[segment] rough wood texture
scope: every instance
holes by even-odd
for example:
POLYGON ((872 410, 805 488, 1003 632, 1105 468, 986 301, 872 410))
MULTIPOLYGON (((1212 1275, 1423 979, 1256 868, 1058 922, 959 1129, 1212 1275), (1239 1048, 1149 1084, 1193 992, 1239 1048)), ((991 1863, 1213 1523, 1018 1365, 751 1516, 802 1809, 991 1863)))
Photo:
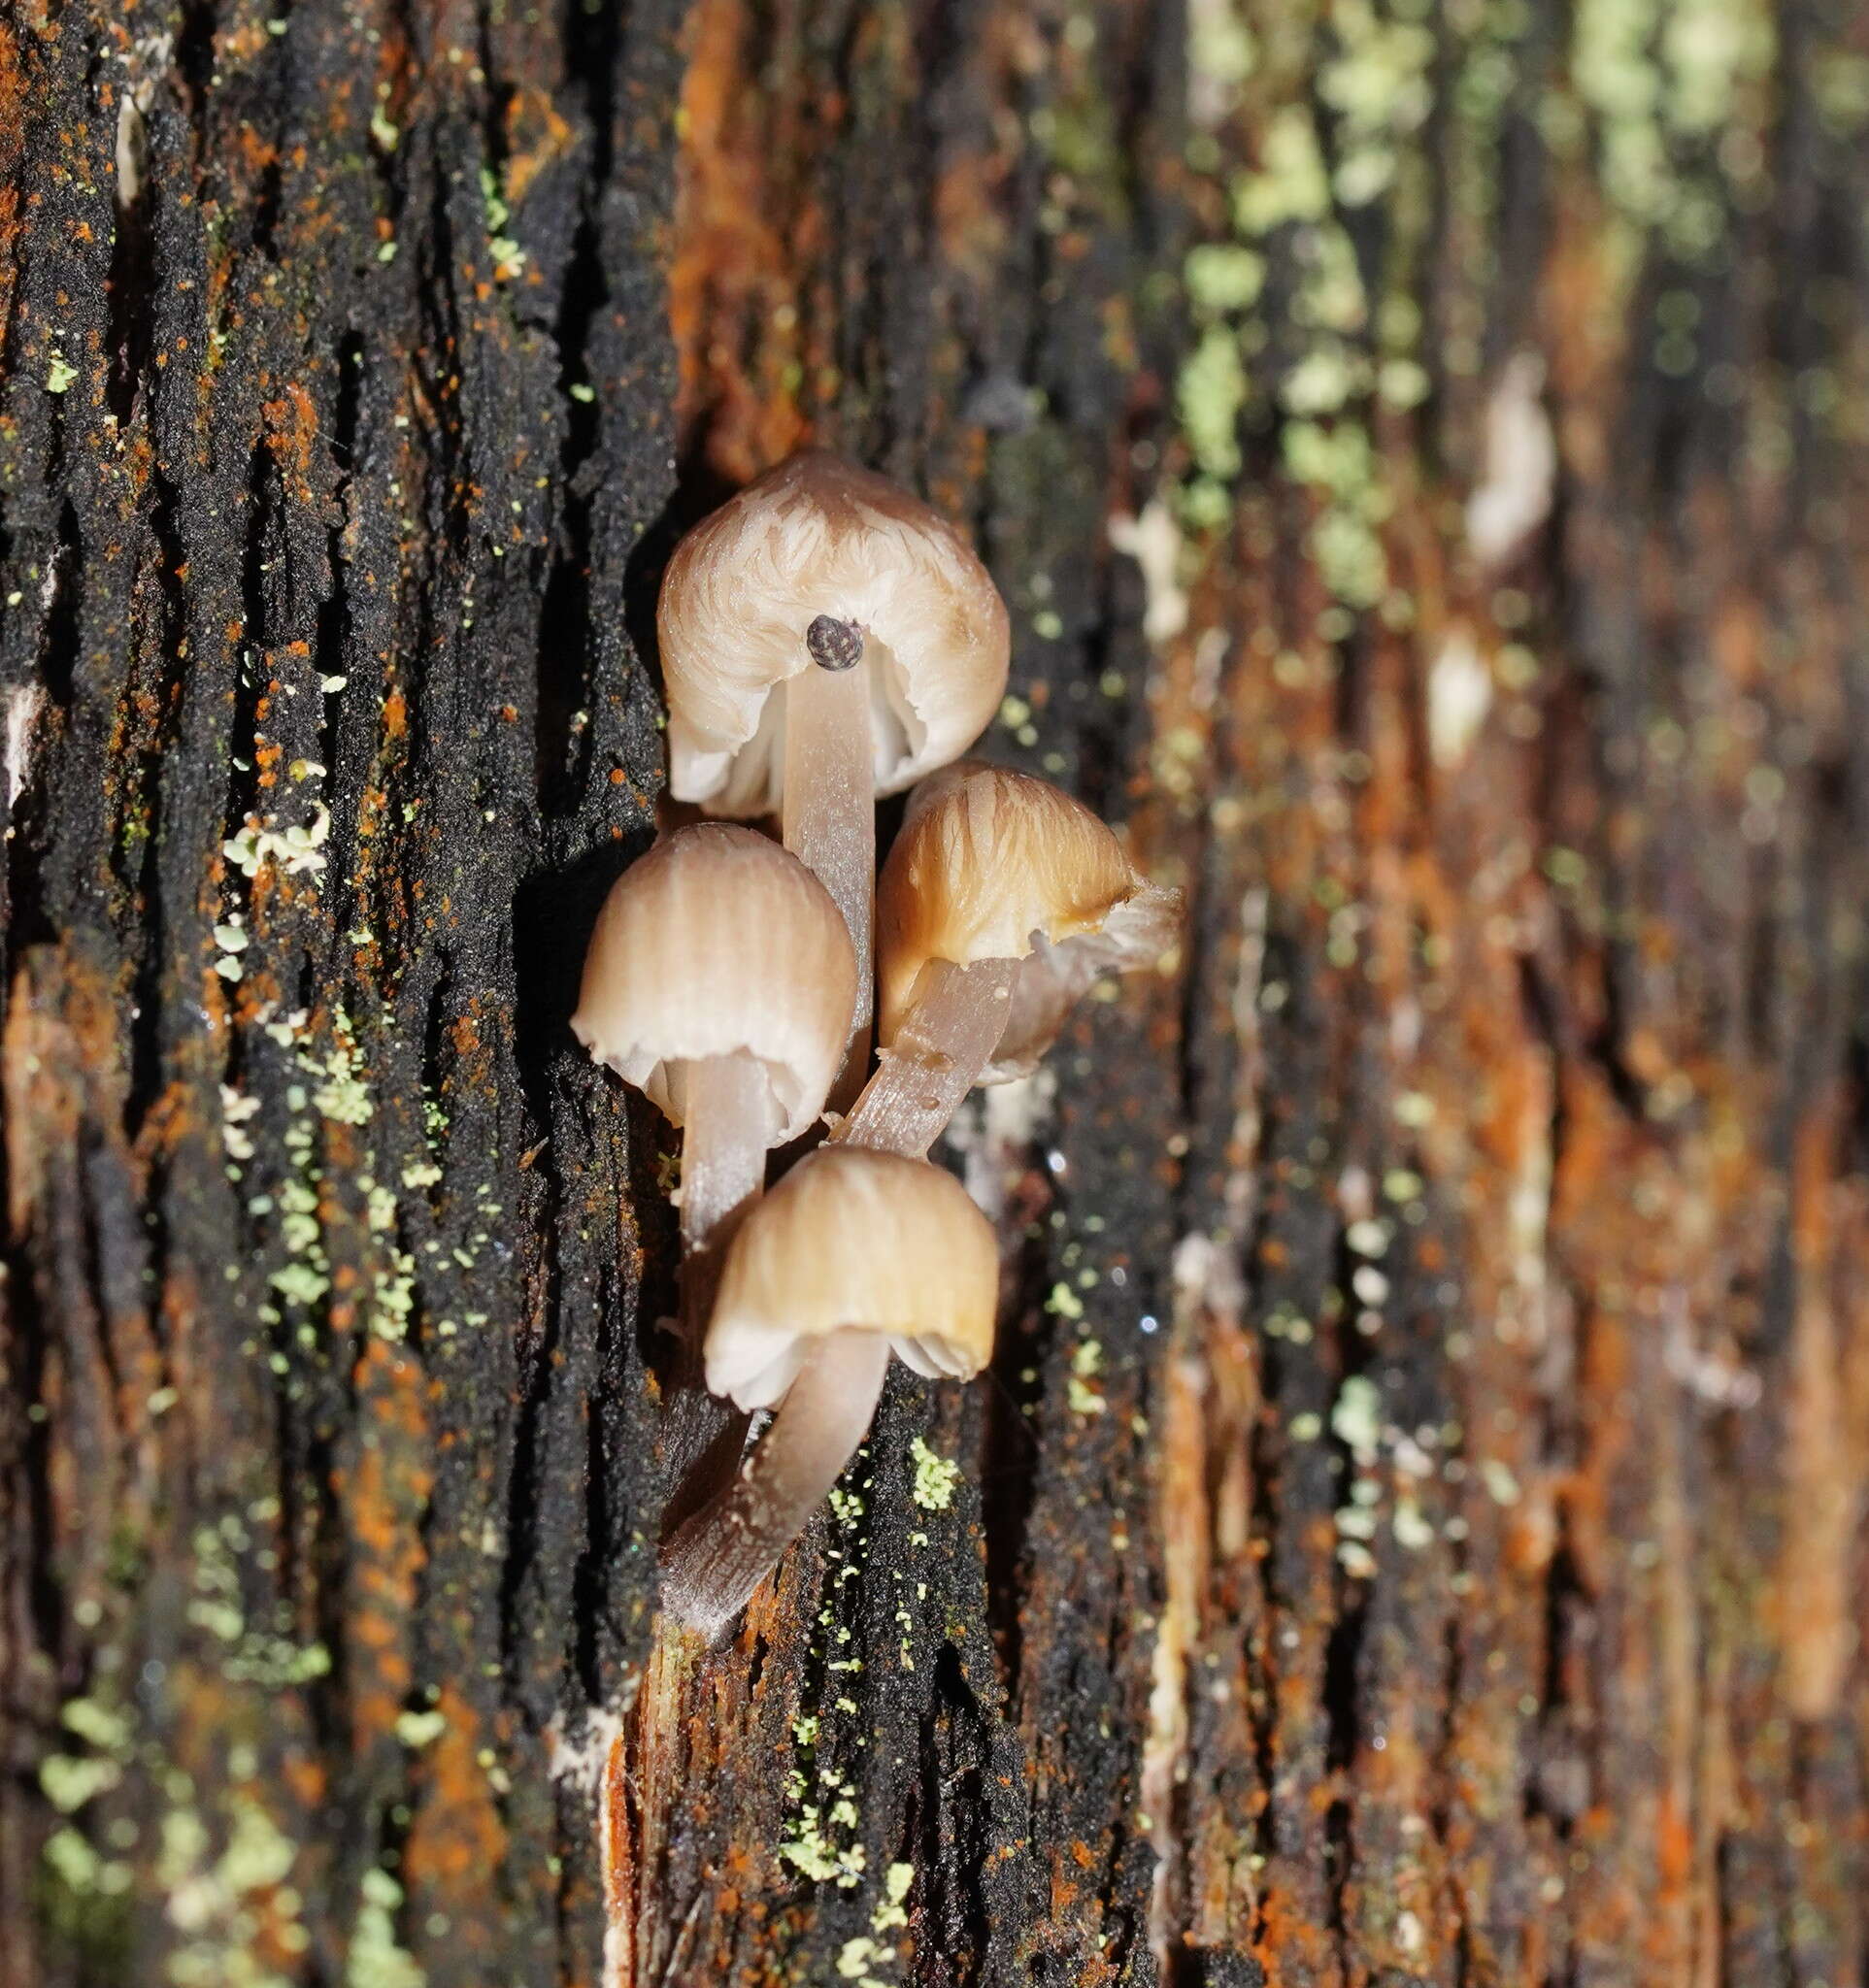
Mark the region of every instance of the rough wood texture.
POLYGON ((1869 1419, 1863 539, 1869 31, 1843 0, 1168 0, 637 3, 19 5, 0 19, 6 1192, 0 1973, 12 1985, 941 1984, 1856 1984, 1869 1969, 1862 1503, 1869 1419), (892 1384, 863 1468, 730 1648, 706 1659, 655 1636, 651 1550, 665 1490, 653 1452, 675 1228, 658 1189, 668 1131, 581 1058, 563 1027, 594 901, 650 834, 660 758, 651 634, 658 564, 686 520, 806 435, 907 478, 970 523, 1015 611, 1014 693, 988 746, 1099 806, 1193 909, 1175 970, 1087 1010, 1044 1083, 971 1110, 953 1146, 1007 1237, 1008 1308, 991 1385, 892 1384))

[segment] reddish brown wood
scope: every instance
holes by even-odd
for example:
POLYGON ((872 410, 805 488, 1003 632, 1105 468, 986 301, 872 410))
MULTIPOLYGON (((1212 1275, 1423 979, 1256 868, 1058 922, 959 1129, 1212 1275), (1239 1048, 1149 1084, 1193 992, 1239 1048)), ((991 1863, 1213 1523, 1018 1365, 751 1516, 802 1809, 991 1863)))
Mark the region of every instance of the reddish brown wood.
POLYGON ((1864 1141, 1863 240, 1869 42, 1841 5, 1017 4, 341 7, 18 5, 0 24, 0 685, 7 747, 4 1389, 0 1389, 0 1972, 10 1984, 821 1983, 1862 1986, 1866 1959, 1862 1494, 1869 1427, 1869 1206, 1864 1141), (969 1110, 950 1146, 1007 1239, 1004 1344, 986 1385, 892 1384, 862 1470, 723 1652, 657 1638, 651 1563, 666 1485, 654 1453, 675 1257, 664 1125, 583 1060, 564 1028, 594 904, 650 835, 661 763, 651 606, 666 549, 724 491, 808 438, 902 477, 967 522, 1015 613, 1013 694, 985 746, 1099 807, 1192 911, 1170 969, 1085 1011, 1042 1087, 969 1110))

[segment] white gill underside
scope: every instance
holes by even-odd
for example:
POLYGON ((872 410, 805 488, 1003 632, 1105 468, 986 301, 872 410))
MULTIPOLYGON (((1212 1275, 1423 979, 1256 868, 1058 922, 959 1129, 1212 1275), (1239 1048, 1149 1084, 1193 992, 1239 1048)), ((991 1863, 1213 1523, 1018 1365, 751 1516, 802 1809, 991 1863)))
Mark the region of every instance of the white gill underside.
MULTIPOLYGON (((706 754, 709 763, 718 759, 723 772, 718 788, 702 797, 712 812, 742 818, 779 812, 784 783, 787 702, 790 679, 768 691, 753 736, 734 753, 706 754)), ((903 769, 915 763, 927 745, 927 728, 910 702, 901 669, 889 647, 871 631, 866 636, 864 659, 870 681, 869 709, 873 771, 878 791, 898 782, 903 769)))

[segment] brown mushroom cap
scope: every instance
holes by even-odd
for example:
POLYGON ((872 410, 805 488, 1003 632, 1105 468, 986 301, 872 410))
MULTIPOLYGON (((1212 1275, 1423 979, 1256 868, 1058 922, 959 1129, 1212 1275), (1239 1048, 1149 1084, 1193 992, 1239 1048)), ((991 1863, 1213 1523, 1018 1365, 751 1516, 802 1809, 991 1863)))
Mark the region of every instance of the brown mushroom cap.
POLYGON ((1099 974, 1153 962, 1171 936, 1178 900, 1137 874, 1114 832, 1085 806, 1042 779, 977 762, 961 762, 922 782, 878 883, 878 935, 881 1041, 886 1045, 904 1018, 920 970, 936 958, 963 968, 987 959, 1021 960, 1006 1031, 983 1081, 1001 1081, 1031 1069, 1071 1005, 1099 974))
POLYGON ((592 1055, 641 1089, 679 1126, 685 1120, 684 1067, 704 1058, 745 1053, 757 1060, 770 1082, 770 1144, 797 1137, 817 1118, 841 1060, 856 995, 856 964, 843 918, 823 886, 795 857, 752 830, 707 822, 675 831, 621 876, 609 894, 592 934, 573 1031, 592 1055))
POLYGON ((778 811, 784 784, 784 682, 816 665, 806 640, 813 623, 826 616, 862 630, 871 666, 871 718, 876 790, 896 792, 966 749, 994 715, 1005 686, 1010 649, 1008 613, 984 566, 953 524, 889 480, 820 451, 806 451, 763 475, 686 535, 669 562, 657 609, 658 639, 669 708, 670 791, 718 813, 750 816, 778 811))
POLYGON ((922 1375, 969 1378, 990 1358, 997 1298, 998 1253, 991 1226, 955 1178, 925 1161, 855 1147, 821 1148, 799 1163, 745 1218, 729 1249, 709 1329, 706 1351, 707 1386, 748 1409, 777 1405, 796 1375, 810 1340, 846 1328, 861 1328, 886 1335, 896 1355, 922 1375))

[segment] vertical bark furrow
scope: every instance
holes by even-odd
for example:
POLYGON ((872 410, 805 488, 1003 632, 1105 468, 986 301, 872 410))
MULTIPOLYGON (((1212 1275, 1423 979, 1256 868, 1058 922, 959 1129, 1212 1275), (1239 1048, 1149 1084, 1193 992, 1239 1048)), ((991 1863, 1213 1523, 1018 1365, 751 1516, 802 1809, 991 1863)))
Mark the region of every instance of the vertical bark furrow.
POLYGON ((427 8, 192 1, 149 13, 24 6, 0 26, 0 733, 5 757, 5 1386, 0 1388, 0 1974, 33 1988, 130 1982, 1098 1984, 1858 1981, 1865 1953, 1861 1624, 1869 1209, 1862 1180, 1862 228, 1869 180, 1861 26, 1830 0, 1462 8, 1290 0, 427 8), (805 438, 920 484, 975 533, 1014 612, 1013 681, 983 749, 1080 792, 1192 907, 1177 955, 1078 1017, 1043 1077, 969 1105, 948 1149, 1002 1228, 1008 1278, 996 1371, 965 1394, 893 1376, 863 1461, 726 1649, 702 1657, 652 1622, 661 1318, 674 1310, 669 1128, 580 1057, 565 1029, 590 917, 651 826, 663 757, 651 640, 658 570, 686 522, 805 438))

